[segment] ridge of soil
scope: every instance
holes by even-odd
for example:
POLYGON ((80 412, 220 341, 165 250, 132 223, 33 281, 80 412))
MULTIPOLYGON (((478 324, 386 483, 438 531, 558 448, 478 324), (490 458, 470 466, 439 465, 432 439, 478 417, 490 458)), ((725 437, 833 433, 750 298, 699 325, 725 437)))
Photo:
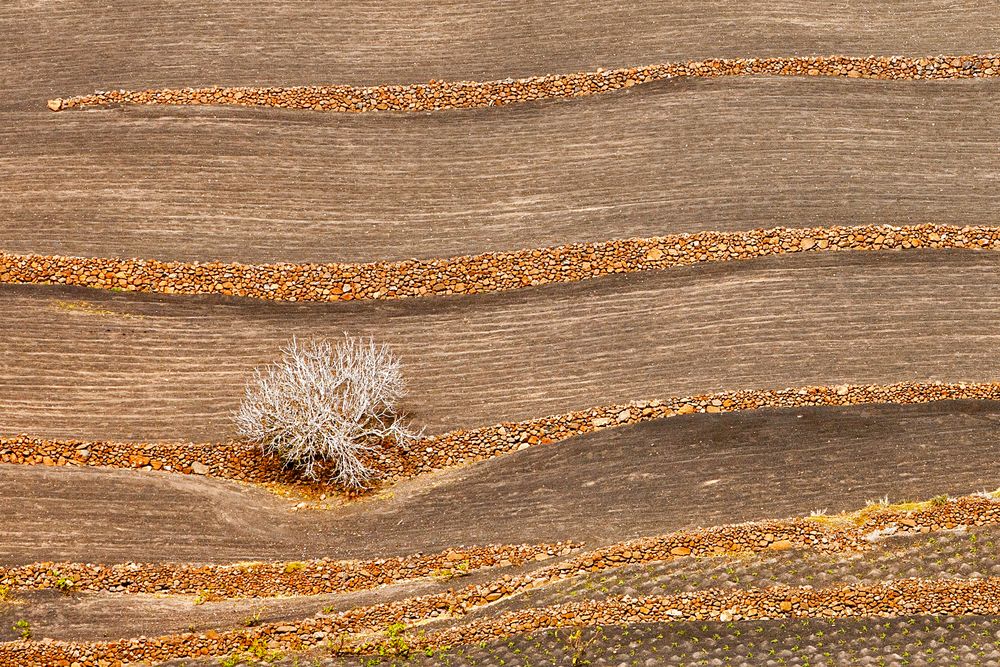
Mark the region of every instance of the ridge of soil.
POLYGON ((583 542, 589 547, 685 529, 809 513, 814 510, 845 511, 887 494, 895 501, 941 494, 960 495, 997 486, 992 467, 1000 426, 1000 403, 989 401, 939 402, 922 404, 783 408, 731 413, 686 415, 583 435, 551 447, 534 447, 475 466, 449 471, 397 486, 388 494, 326 511, 304 511, 261 489, 200 477, 137 471, 0 465, 0 503, 10 510, 0 532, 0 559, 9 566, 48 560, 96 562, 141 561, 229 562, 321 558, 381 558, 481 544, 565 541, 583 542))

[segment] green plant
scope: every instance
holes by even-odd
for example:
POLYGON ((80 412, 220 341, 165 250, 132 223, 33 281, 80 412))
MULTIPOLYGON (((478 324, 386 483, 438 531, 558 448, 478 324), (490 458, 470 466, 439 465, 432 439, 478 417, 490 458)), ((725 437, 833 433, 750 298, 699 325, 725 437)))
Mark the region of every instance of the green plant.
POLYGON ((55 586, 58 590, 67 595, 72 593, 75 582, 68 577, 61 577, 57 579, 55 586))
POLYGON ((378 649, 379 655, 391 655, 403 657, 408 657, 411 652, 411 648, 404 635, 406 629, 406 625, 402 623, 394 623, 387 627, 385 633, 385 641, 378 649))
POLYGON ((9 604, 15 604, 21 601, 14 596, 11 588, 7 586, 0 585, 0 606, 6 603, 9 604))
POLYGON ((569 656, 571 665, 586 665, 591 663, 586 659, 585 655, 590 646, 603 637, 603 629, 598 626, 588 639, 583 637, 583 628, 578 628, 561 637, 557 635, 564 645, 569 656))
POLYGON ((23 619, 19 619, 13 624, 12 629, 17 632, 21 639, 26 640, 32 638, 32 632, 29 621, 23 619))
POLYGON ((243 627, 255 627, 261 623, 261 610, 255 610, 251 615, 243 619, 243 627))

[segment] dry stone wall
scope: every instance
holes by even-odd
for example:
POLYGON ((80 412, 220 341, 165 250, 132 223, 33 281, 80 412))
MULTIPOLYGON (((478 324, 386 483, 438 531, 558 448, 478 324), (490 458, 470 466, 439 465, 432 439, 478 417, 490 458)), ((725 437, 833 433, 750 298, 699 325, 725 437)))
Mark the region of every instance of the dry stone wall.
MULTIPOLYGON (((588 432, 679 415, 790 407, 852 405, 882 403, 908 404, 944 400, 1000 400, 1000 383, 951 383, 939 382, 905 382, 892 385, 847 385, 766 390, 733 391, 601 407, 520 422, 512 422, 421 438, 406 446, 391 442, 380 443, 369 455, 368 462, 376 472, 376 485, 381 487, 428 472, 486 460, 532 446, 550 444, 588 432)), ((345 494, 357 492, 302 481, 273 458, 264 457, 254 445, 239 442, 204 444, 50 440, 24 435, 0 438, 0 463, 59 466, 96 466, 206 475, 245 482, 289 484, 302 493, 315 495, 334 491, 345 494)))
POLYGON ((53 284, 169 294, 214 294, 280 301, 341 301, 416 297, 430 295, 473 294, 594 278, 611 274, 669 268, 707 262, 733 261, 794 252, 907 250, 920 248, 1000 250, 1000 228, 925 224, 900 227, 885 225, 818 228, 778 228, 737 232, 707 232, 579 244, 439 259, 363 264, 264 264, 163 262, 151 259, 88 258, 0 253, 0 283, 53 284))
POLYGON ((161 593, 210 596, 214 598, 249 598, 353 592, 420 578, 435 577, 448 578, 490 567, 508 567, 570 554, 571 550, 580 547, 578 543, 560 542, 555 544, 455 548, 441 553, 364 561, 341 561, 326 559, 286 562, 252 562, 229 565, 152 563, 125 563, 109 565, 65 562, 45 562, 13 567, 0 567, 0 585, 15 590, 61 590, 66 592, 161 593))
POLYGON ((446 82, 433 80, 426 84, 355 87, 345 85, 285 87, 206 87, 202 88, 98 91, 92 94, 50 100, 47 105, 54 111, 84 107, 131 104, 258 106, 340 112, 399 111, 423 111, 500 106, 523 101, 584 96, 631 88, 638 84, 680 77, 707 77, 761 75, 790 76, 825 76, 893 80, 969 78, 995 77, 1000 73, 1000 55, 942 55, 920 58, 892 56, 850 57, 835 56, 729 59, 714 59, 595 71, 591 72, 483 82, 446 82))

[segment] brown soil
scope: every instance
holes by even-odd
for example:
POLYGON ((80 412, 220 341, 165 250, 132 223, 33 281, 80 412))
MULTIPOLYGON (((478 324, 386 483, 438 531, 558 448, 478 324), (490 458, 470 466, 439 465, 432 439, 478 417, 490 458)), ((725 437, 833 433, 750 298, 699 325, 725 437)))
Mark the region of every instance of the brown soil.
POLYGON ((637 400, 720 390, 848 383, 888 383, 907 380, 985 380, 1000 376, 995 340, 1000 335, 997 257, 991 253, 912 251, 906 253, 791 256, 630 275, 495 294, 386 302, 296 305, 221 298, 149 296, 41 286, 0 287, 0 317, 8 331, 0 369, 0 432, 105 439, 217 441, 233 434, 229 416, 240 400, 242 381, 253 367, 271 361, 290 336, 370 334, 393 345, 403 358, 412 393, 405 405, 416 425, 437 432, 637 400))
POLYGON ((0 181, 8 185, 0 203, 0 248, 8 252, 188 260, 327 262, 427 258, 692 231, 864 224, 993 224, 998 192, 984 175, 1000 171, 1000 131, 984 109, 1000 106, 1000 89, 991 82, 909 82, 756 79, 647 84, 624 93, 562 102, 423 115, 347 117, 276 110, 131 108, 127 111, 53 114, 46 109, 13 113, 0 126, 0 143, 7 149, 0 163, 0 181))
POLYGON ((194 0, 169 3, 153 0, 131 3, 128 12, 119 12, 93 0, 77 0, 52 6, 32 0, 12 0, 0 12, 0 29, 7 37, 0 49, 0 98, 7 108, 39 103, 59 92, 88 92, 95 89, 178 86, 220 83, 261 85, 399 83, 440 79, 497 79, 652 62, 734 56, 897 53, 904 55, 985 51, 1000 42, 1000 24, 993 9, 975 1, 925 0, 873 10, 865 3, 791 2, 707 3, 688 0, 668 5, 647 0, 610 6, 590 0, 555 5, 539 0, 508 6, 487 2, 416 5, 405 2, 332 4, 318 0, 266 7, 243 0, 221 0, 208 6, 194 0))
POLYGON ((395 489, 394 495, 327 512, 291 511, 289 504, 267 493, 214 480, 152 473, 0 466, 0 506, 10 508, 2 525, 0 560, 11 565, 48 559, 115 563, 124 560, 219 562, 271 558, 372 557, 440 550, 460 545, 572 539, 598 544, 701 526, 803 514, 826 507, 831 512, 853 509, 886 494, 894 501, 948 493, 956 495, 997 486, 991 469, 1000 420, 1000 404, 970 401, 901 406, 795 409, 709 415, 690 415, 582 436, 557 445, 532 448, 490 462, 395 489))

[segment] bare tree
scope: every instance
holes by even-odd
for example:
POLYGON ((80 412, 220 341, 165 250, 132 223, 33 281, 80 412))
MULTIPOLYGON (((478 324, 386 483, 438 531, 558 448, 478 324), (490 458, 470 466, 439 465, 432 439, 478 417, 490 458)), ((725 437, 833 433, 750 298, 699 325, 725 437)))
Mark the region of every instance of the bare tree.
POLYGON ((378 345, 371 339, 346 337, 334 347, 327 341, 298 342, 295 338, 282 350, 284 359, 263 369, 257 369, 234 419, 240 435, 260 445, 265 454, 279 456, 286 467, 298 470, 307 478, 320 479, 321 471, 329 470, 331 479, 346 486, 362 488, 374 473, 364 460, 364 454, 381 440, 392 439, 398 442, 412 439, 414 435, 396 413, 397 402, 406 394, 400 361, 385 344, 378 345))

